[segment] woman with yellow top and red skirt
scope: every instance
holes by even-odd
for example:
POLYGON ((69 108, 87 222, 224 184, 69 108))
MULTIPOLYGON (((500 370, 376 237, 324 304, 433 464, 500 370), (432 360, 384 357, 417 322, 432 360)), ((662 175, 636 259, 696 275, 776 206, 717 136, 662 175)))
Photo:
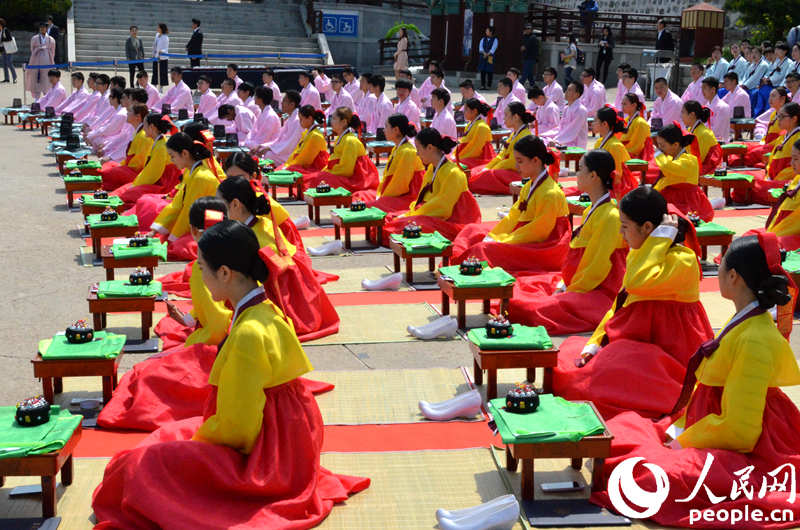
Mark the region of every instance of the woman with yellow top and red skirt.
POLYGON ((395 212, 387 215, 383 230, 384 238, 384 245, 388 246, 389 237, 392 233, 401 234, 405 226, 413 222, 421 228, 423 233, 432 233, 437 231, 443 236, 452 241, 467 224, 480 222, 481 216, 480 207, 468 187, 465 173, 446 156, 456 145, 456 141, 448 137, 442 137, 435 128, 423 128, 415 138, 416 151, 421 160, 427 167, 418 196, 406 212, 395 212))
MULTIPOLYGON (((779 387, 800 384, 800 370, 789 343, 776 326, 770 313, 772 307, 791 307, 792 284, 781 267, 779 246, 773 234, 764 234, 760 237, 744 237, 734 240, 723 258, 719 272, 720 295, 734 302, 736 313, 715 338, 703 344, 692 357, 680 393, 670 414, 657 423, 631 412, 620 414, 607 423, 614 436, 610 457, 606 457, 600 489, 592 497, 593 502, 612 508, 612 498, 619 493, 618 482, 609 483, 608 479, 617 466, 634 457, 661 469, 658 488, 653 472, 640 465, 628 464, 627 477, 645 492, 663 491, 664 497, 649 518, 660 525, 679 527, 732 528, 788 528, 797 526, 800 510, 794 496, 800 485, 796 470, 800 465, 800 411, 779 387)), ((791 327, 790 309, 786 314, 791 327)))
POLYGON ((669 214, 666 200, 653 187, 640 187, 627 194, 620 202, 620 217, 622 234, 630 249, 626 259, 626 269, 621 288, 615 301, 588 341, 581 337, 571 337, 562 344, 554 372, 553 393, 569 400, 592 400, 605 419, 627 410, 633 410, 646 417, 657 417, 668 412, 677 398, 685 373, 686 363, 698 346, 713 336, 704 308, 699 299, 700 270, 696 253, 682 244, 687 234, 689 241, 696 240, 694 226, 684 219, 669 214))
POLYGON ((583 211, 582 224, 573 230, 567 255, 557 273, 517 276, 513 295, 507 308, 510 321, 533 326, 544 325, 550 335, 566 335, 594 330, 610 307, 621 286, 624 273, 627 248, 620 234, 619 210, 611 197, 615 164, 613 157, 606 150, 591 150, 579 162, 577 175, 578 189, 590 196, 592 204, 583 211))
POLYGON ((413 140, 417 133, 415 126, 408 119, 404 114, 394 114, 388 117, 384 127, 384 131, 387 141, 394 142, 395 146, 390 153, 383 177, 378 186, 377 192, 373 190, 364 190, 357 192, 353 195, 353 201, 365 201, 368 207, 376 207, 387 213, 406 211, 419 193, 425 169, 417 153, 413 140))
POLYGON ((135 128, 133 135, 126 149, 126 158, 120 163, 108 161, 103 164, 100 171, 103 189, 107 191, 112 191, 124 185, 133 181, 144 166, 151 148, 153 141, 146 133, 144 129, 144 123, 149 111, 146 105, 142 103, 135 103, 128 110, 127 122, 135 128))
POLYGON ((492 132, 487 120, 492 110, 488 104, 475 98, 469 98, 464 102, 463 109, 464 117, 467 122, 464 134, 459 140, 455 154, 455 159, 470 169, 490 163, 495 156, 495 152, 492 143, 492 132))
POLYGON ((623 97, 622 104, 622 112, 628 117, 627 128, 620 138, 628 153, 631 158, 648 161, 652 160, 654 153, 654 147, 651 135, 651 129, 649 124, 643 116, 646 110, 644 102, 640 100, 638 95, 634 93, 628 93, 623 97))
POLYGON ((729 166, 733 167, 742 166, 760 168, 766 168, 765 155, 771 153, 783 132, 779 124, 778 111, 787 103, 792 101, 785 87, 776 87, 771 91, 769 97, 770 113, 764 129, 763 117, 766 112, 756 120, 756 127, 755 134, 759 135, 759 129, 764 135, 760 143, 747 143, 747 153, 743 157, 739 155, 730 155, 728 159, 729 166))
POLYGON ((329 158, 329 154, 327 150, 327 141, 324 131, 325 116, 323 112, 316 110, 312 105, 303 105, 298 111, 298 118, 301 126, 304 130, 296 147, 285 164, 285 169, 302 173, 304 175, 321 171, 326 168, 329 158))
POLYGON ((309 528, 321 523, 336 503, 369 486, 369 479, 334 474, 319 465, 324 430, 321 415, 313 395, 296 379, 313 369, 285 315, 267 298, 262 285, 271 285, 275 264, 268 258, 263 262, 259 242, 252 230, 235 221, 222 221, 205 232, 199 242, 199 262, 205 282, 214 300, 227 302, 234 310, 230 332, 222 343, 208 379, 212 388, 203 416, 172 423, 159 428, 134 449, 119 452, 106 467, 102 483, 95 489, 92 505, 99 528, 309 528))
POLYGON ((116 189, 112 194, 119 197, 124 201, 126 209, 132 207, 141 196, 148 193, 169 194, 178 183, 182 172, 171 162, 167 152, 166 143, 170 135, 178 132, 168 115, 164 115, 157 113, 150 113, 145 120, 144 129, 148 137, 153 138, 153 143, 143 167, 133 181, 116 189))
POLYGON ((653 184, 654 189, 660 192, 666 200, 684 214, 695 212, 703 221, 710 222, 714 216, 714 210, 707 197, 699 186, 698 158, 690 152, 691 146, 697 140, 690 134, 684 135, 681 129, 675 124, 670 124, 659 131, 656 141, 659 149, 654 159, 654 161, 661 172, 653 184))
POLYGON ((465 226, 453 242, 453 255, 451 259, 455 264, 471 257, 486 260, 490 266, 503 268, 514 275, 518 274, 560 270, 568 251, 570 232, 567 203, 563 192, 556 181, 549 176, 547 167, 554 160, 541 138, 529 135, 515 143, 514 157, 521 176, 528 179, 521 191, 520 196, 507 215, 490 229, 482 223, 465 226))
POLYGON ((339 328, 339 318, 331 302, 316 279, 309 257, 286 240, 271 215, 270 201, 260 188, 256 194, 253 182, 241 177, 229 177, 218 187, 217 194, 227 205, 229 218, 243 223, 253 229, 265 254, 270 256, 280 267, 270 279, 274 284, 274 289, 267 288, 267 292, 273 302, 280 307, 293 323, 295 331, 301 342, 309 341, 337 333, 339 328))
POLYGON ((362 123, 358 116, 354 114, 352 110, 346 107, 340 107, 331 114, 331 128, 338 137, 325 169, 307 174, 304 178, 304 188, 313 188, 323 181, 333 188, 342 187, 353 193, 363 190, 377 190, 379 180, 377 169, 366 153, 365 148, 359 137, 359 132, 362 128, 362 123))

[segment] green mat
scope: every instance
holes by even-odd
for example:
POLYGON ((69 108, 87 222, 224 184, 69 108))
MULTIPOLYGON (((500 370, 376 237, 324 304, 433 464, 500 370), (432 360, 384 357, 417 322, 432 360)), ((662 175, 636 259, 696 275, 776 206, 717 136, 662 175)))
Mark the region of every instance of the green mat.
POLYGON ((44 359, 105 359, 117 357, 124 347, 127 337, 124 335, 109 333, 105 331, 95 331, 95 340, 81 344, 73 344, 68 342, 66 337, 63 333, 57 334, 51 339, 44 339, 39 341, 39 351, 44 359))
POLYGON ((738 143, 730 143, 728 144, 721 145, 723 150, 728 149, 740 149, 748 147, 744 144, 738 143))
POLYGON ((394 142, 388 141, 371 141, 367 143, 367 147, 393 147, 395 146, 394 142))
POLYGON ((794 274, 800 273, 800 251, 787 251, 786 258, 782 264, 783 267, 786 272, 794 274))
POLYGON ((154 256, 159 257, 163 261, 167 261, 167 242, 162 243, 158 238, 148 238, 148 245, 143 247, 131 247, 125 244, 114 244, 112 247, 112 253, 116 259, 129 259, 154 256))
POLYGON ((117 196, 111 195, 106 199, 95 199, 92 194, 84 194, 81 198, 82 204, 87 206, 104 207, 109 207, 115 208, 121 206, 124 202, 121 198, 117 196))
POLYGON ((573 403, 551 394, 540 394, 540 405, 534 413, 522 414, 505 411, 505 397, 489 400, 489 410, 494 417, 503 442, 507 444, 524 443, 548 443, 569 441, 574 442, 580 440, 584 437, 604 433, 604 428, 601 421, 588 403, 573 403))
POLYGON ((314 187, 312 187, 305 191, 304 194, 313 197, 327 197, 336 196, 347 197, 351 196, 351 192, 344 188, 340 187, 332 188, 330 192, 324 193, 318 193, 314 187))
POLYGON ((576 147, 569 147, 563 151, 562 152, 566 154, 585 154, 586 150, 582 148, 576 147))
POLYGON ((769 190, 770 195, 774 198, 777 199, 783 194, 784 190, 784 188, 773 188, 769 190))
POLYGON ((638 159, 633 159, 633 158, 626 161, 625 164, 630 165, 644 164, 648 164, 648 162, 644 160, 638 159))
POLYGON ((375 207, 370 207, 360 211, 352 211, 348 208, 336 208, 331 210, 331 213, 341 218, 344 223, 353 223, 357 222, 381 220, 384 219, 387 213, 375 207))
POLYGON ((147 285, 131 285, 125 280, 113 280, 109 281, 100 281, 98 287, 98 299, 122 297, 135 297, 140 298, 158 296, 162 295, 162 284, 156 280, 147 285))
POLYGON ((274 161, 271 159, 264 158, 259 160, 259 167, 262 168, 272 165, 274 165, 274 161))
POLYGON ((265 174, 270 184, 279 185, 293 185, 303 175, 299 172, 284 170, 278 170, 265 174))
POLYGON ((722 225, 712 222, 708 222, 708 223, 701 221, 701 224, 696 228, 696 232, 698 237, 708 236, 731 235, 735 234, 735 231, 728 228, 722 225))
POLYGON ((708 175, 708 177, 713 178, 720 181, 741 180, 745 180, 750 183, 752 183, 754 179, 752 175, 736 173, 728 173, 727 175, 723 176, 708 175))
POLYGON ((433 233, 423 233, 417 238, 406 238, 399 234, 390 234, 391 238, 404 246, 407 253, 412 255, 417 254, 428 254, 436 252, 438 253, 451 246, 452 242, 443 236, 438 231, 433 233))
POLYGON ((42 454, 62 449, 82 420, 82 416, 72 414, 56 405, 52 405, 50 411, 50 422, 41 425, 30 427, 22 427, 17 424, 15 418, 16 406, 0 407, 0 459, 42 454))
POLYGON ((467 338, 483 350, 547 350, 553 348, 553 344, 546 330, 543 326, 539 326, 531 327, 518 324, 513 324, 512 336, 501 338, 491 338, 487 336, 487 332, 485 327, 470 329, 467 334, 467 338))
POLYGON ((100 169, 101 165, 100 161, 96 160, 84 161, 73 160, 69 160, 64 163, 65 168, 69 170, 80 169, 100 169))
POLYGON ((90 228, 122 227, 137 227, 139 223, 136 215, 119 215, 116 220, 110 221, 101 221, 101 214, 92 214, 87 216, 86 222, 90 228))
POLYGON ((580 206, 584 208, 590 207, 591 206, 591 202, 589 201, 583 202, 573 198, 567 198, 568 203, 580 206))
POLYGON ((84 175, 78 176, 64 175, 63 178, 65 183, 74 182, 102 182, 102 176, 98 175, 84 175))
POLYGON ((460 265, 454 265, 439 268, 440 274, 452 279, 455 286, 460 288, 479 287, 495 287, 511 285, 515 283, 515 278, 500 267, 493 268, 489 267, 487 262, 482 262, 483 268, 480 275, 464 275, 459 272, 460 265))

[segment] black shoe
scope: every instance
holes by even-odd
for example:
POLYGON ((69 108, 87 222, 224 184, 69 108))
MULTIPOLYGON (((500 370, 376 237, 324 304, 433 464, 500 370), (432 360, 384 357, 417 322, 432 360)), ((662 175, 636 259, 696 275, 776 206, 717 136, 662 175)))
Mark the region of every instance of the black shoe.
POLYGON ((6 80, 0 82, 1 83, 9 83, 10 81, 6 79, 6 80))

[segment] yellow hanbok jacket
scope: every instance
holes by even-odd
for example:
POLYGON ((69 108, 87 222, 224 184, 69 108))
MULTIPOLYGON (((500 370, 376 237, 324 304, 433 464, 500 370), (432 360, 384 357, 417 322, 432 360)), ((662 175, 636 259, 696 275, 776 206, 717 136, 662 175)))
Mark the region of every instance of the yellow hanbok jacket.
POLYGON ((471 123, 467 127, 465 131, 465 135, 459 139, 459 143, 464 145, 458 157, 464 159, 471 158, 475 158, 481 156, 485 145, 492 142, 492 132, 490 127, 483 118, 478 117, 471 123))
POLYGON ((217 345, 224 339, 228 329, 233 312, 226 308, 223 302, 214 301, 202 278, 202 272, 196 260, 192 265, 191 274, 189 283, 191 291, 192 309, 190 313, 199 323, 201 327, 192 332, 185 342, 186 346, 197 344, 217 345))
POLYGON ((384 173, 377 190, 377 197, 395 197, 404 195, 409 193, 411 184, 416 172, 424 170, 424 166, 418 155, 415 146, 410 142, 404 142, 392 148, 384 173))
POLYGON ((614 251, 625 248, 625 244, 620 232, 620 220, 618 206, 614 203, 609 201, 597 207, 586 222, 586 218, 592 206, 586 208, 582 215, 582 223, 580 231, 570 242, 570 248, 575 249, 584 248, 583 253, 577 268, 570 282, 567 286, 567 291, 576 292, 588 292, 593 290, 603 283, 610 272, 612 267, 611 258, 614 251))
POLYGON ((611 154, 615 162, 615 170, 617 173, 617 178, 621 180, 623 173, 624 165, 631 157, 628 151, 622 141, 612 134, 608 141, 603 145, 604 138, 598 138, 595 143, 593 149, 602 149, 611 154))
POLYGON ((143 129, 139 129, 134 135, 126 152, 126 159, 120 165, 128 167, 135 170, 141 170, 144 166, 153 144, 153 139, 147 136, 143 129))
POLYGON ((169 137, 165 135, 160 135, 153 143, 145 163, 143 167, 132 183, 133 186, 156 184, 163 174, 166 167, 171 161, 167 151, 166 143, 169 137))
POLYGON ((541 183, 531 194, 531 188, 536 179, 531 179, 523 186, 519 198, 509 211, 509 214, 494 226, 488 235, 499 242, 513 244, 520 244, 540 242, 547 239, 555 227, 559 217, 564 217, 568 215, 568 208, 565 196, 560 186, 551 178, 547 174, 545 169, 541 183), (522 204, 528 205, 524 211, 519 209, 522 204), (521 226, 517 227, 520 223, 526 223, 521 226))
POLYGON ((699 180, 699 163, 697 157, 685 150, 675 158, 662 153, 655 157, 655 161, 661 171, 663 176, 654 184, 654 188, 659 192, 669 186, 677 184, 685 183, 697 185, 699 180))
MULTIPOLYGON (((781 203, 776 214, 770 223, 766 228, 767 231, 774 233, 778 236, 800 235, 800 192, 793 197, 788 197, 781 203)), ((789 185, 787 189, 796 189, 800 184, 800 175, 797 175, 789 185)))
POLYGON ((522 138, 531 134, 531 131, 527 125, 523 125, 520 130, 513 133, 509 139, 508 144, 499 154, 486 165, 486 169, 507 169, 516 170, 516 162, 513 155, 515 144, 522 138))
MULTIPOLYGON (((293 256, 296 252, 296 247, 286 239, 279 227, 274 225, 269 215, 264 216, 257 216, 255 225, 252 228, 258 240, 260 248, 269 247, 274 251, 278 253, 278 241, 287 251, 289 256, 293 256), (279 241, 275 240, 279 237, 279 241)), ((279 223, 276 218, 276 223, 281 224, 279 223)))
POLYGON ((630 157, 639 156, 644 148, 646 141, 651 135, 651 129, 649 124, 642 116, 638 116, 630 122, 628 126, 627 132, 623 133, 620 139, 630 156, 630 157))
MULTIPOLYGON (((409 206, 409 211, 402 215, 404 217, 422 215, 444 219, 452 217, 454 207, 463 193, 468 191, 468 182, 464 173, 454 162, 447 160, 442 164, 433 183, 432 191, 427 192, 422 198, 424 202, 418 206, 416 200, 409 206)), ((421 189, 432 181, 435 166, 430 164, 424 176, 421 189)))
POLYGON ((713 131, 704 124, 700 123, 691 134, 692 134, 697 138, 700 154, 700 159, 705 160, 710 149, 715 145, 719 144, 713 131))
POLYGON ((177 192, 172 200, 158 215, 152 225, 153 229, 163 234, 169 234, 169 240, 174 241, 188 233, 190 228, 189 217, 189 212, 192 205, 198 198, 206 196, 214 196, 216 192, 219 182, 216 175, 202 162, 195 165, 192 170, 184 170, 183 180, 178 186, 177 192))
POLYGON ((337 143, 329 159, 330 161, 337 160, 339 161, 333 168, 325 170, 329 173, 340 176, 349 177, 353 176, 357 159, 366 154, 365 146, 354 132, 347 132, 337 143))
POLYGON ((319 128, 315 127, 309 131, 309 129, 304 130, 298 143, 286 163, 286 167, 297 165, 305 167, 310 167, 321 151, 327 151, 327 141, 323 133, 319 128))
POLYGON ((777 139, 771 155, 768 160, 766 168, 766 178, 774 180, 791 180, 794 176, 794 171, 789 162, 791 158, 791 154, 794 143, 800 138, 800 129, 793 131, 788 131, 777 139), (786 135, 791 135, 787 140, 786 135), (776 171, 779 166, 781 169, 776 171))

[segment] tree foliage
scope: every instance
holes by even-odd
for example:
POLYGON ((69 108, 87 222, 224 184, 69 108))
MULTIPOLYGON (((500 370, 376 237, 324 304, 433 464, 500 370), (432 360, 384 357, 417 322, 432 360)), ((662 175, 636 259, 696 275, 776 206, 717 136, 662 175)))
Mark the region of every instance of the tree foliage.
POLYGON ((55 24, 62 28, 66 27, 66 14, 72 4, 71 0, 0 0, 0 15, 7 20, 10 30, 37 31, 36 25, 50 15, 54 17, 55 24))
POLYGON ((789 30, 800 22, 800 0, 726 0, 725 6, 726 10, 739 12, 742 16, 736 23, 740 26, 749 26, 754 28, 753 35, 753 40, 759 41, 768 39, 774 42, 778 40, 784 40, 789 30))

